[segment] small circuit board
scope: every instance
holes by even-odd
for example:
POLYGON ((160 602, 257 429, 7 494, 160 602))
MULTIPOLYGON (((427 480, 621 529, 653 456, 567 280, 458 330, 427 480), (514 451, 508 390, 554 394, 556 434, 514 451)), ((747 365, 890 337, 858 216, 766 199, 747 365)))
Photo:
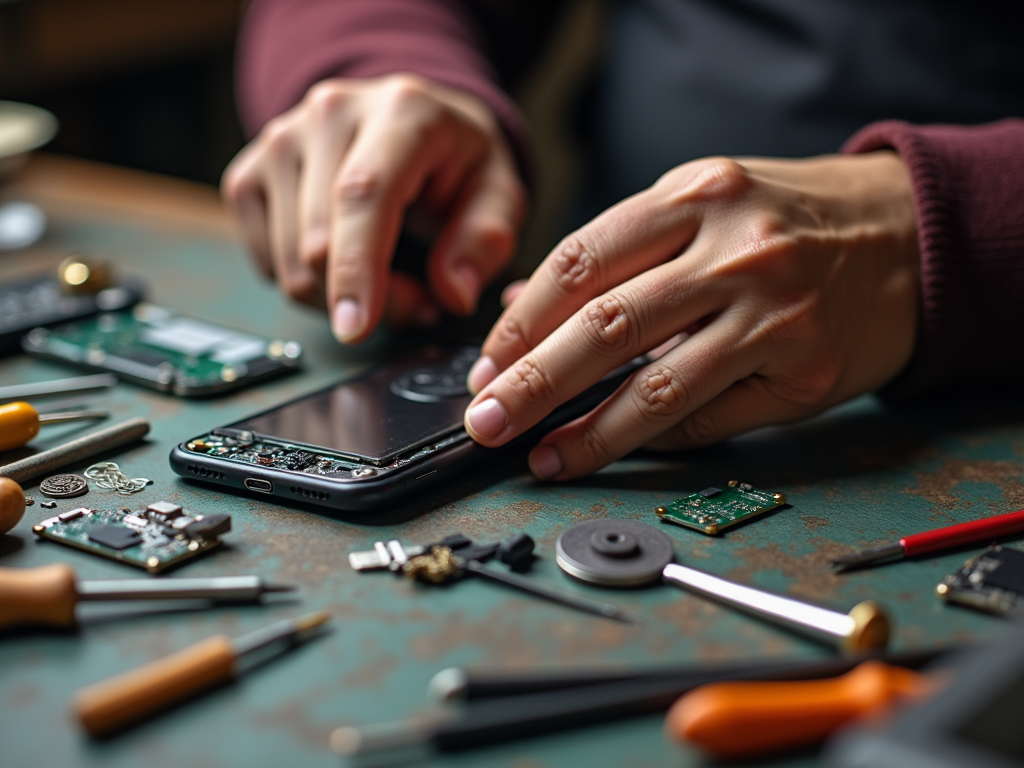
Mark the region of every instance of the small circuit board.
POLYGON ((786 501, 785 494, 757 489, 749 484, 731 480, 725 488, 710 487, 675 501, 666 506, 656 508, 655 513, 662 522, 672 523, 711 535, 717 534, 723 530, 749 520, 753 517, 784 505, 786 501))
POLYGON ((29 353, 70 362, 99 371, 109 371, 138 384, 184 396, 215 394, 297 368, 302 347, 295 341, 272 340, 181 315, 167 309, 141 302, 131 310, 104 313, 94 317, 49 328, 35 328, 24 337, 21 345, 29 353))
POLYGON ((157 574, 203 554, 220 545, 221 535, 231 530, 231 516, 226 514, 194 515, 170 502, 162 501, 134 511, 128 509, 104 510, 81 507, 47 519, 33 527, 33 532, 40 537, 94 554, 145 569, 152 574, 157 574))
POLYGON ((310 447, 262 439, 247 430, 221 428, 182 444, 190 452, 266 468, 334 478, 367 477, 381 475, 422 459, 454 443, 469 439, 465 432, 455 433, 401 455, 382 465, 371 464, 362 458, 310 447))
POLYGON ((946 577, 935 590, 945 601, 957 603, 1000 615, 1018 614, 1024 607, 1024 552, 1000 545, 994 545, 967 561, 960 570, 946 577))

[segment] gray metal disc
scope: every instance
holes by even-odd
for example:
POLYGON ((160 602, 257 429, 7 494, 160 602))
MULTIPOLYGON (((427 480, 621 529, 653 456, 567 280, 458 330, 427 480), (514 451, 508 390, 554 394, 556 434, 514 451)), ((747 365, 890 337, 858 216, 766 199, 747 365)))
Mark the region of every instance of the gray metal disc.
POLYGON ((569 528, 559 536, 556 547, 556 563, 568 574, 583 581, 606 586, 631 587, 660 581, 662 570, 674 557, 671 540, 662 532, 649 525, 635 521, 605 518, 583 522, 569 528))

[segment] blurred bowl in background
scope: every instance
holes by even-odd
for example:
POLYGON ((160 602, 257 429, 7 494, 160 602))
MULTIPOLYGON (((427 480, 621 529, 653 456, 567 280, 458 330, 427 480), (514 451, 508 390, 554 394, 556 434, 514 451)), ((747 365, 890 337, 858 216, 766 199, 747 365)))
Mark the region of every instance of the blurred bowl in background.
POLYGON ((25 160, 28 152, 49 142, 57 132, 58 122, 53 114, 41 108, 16 102, 0 101, 0 183, 7 181, 12 174, 25 160))

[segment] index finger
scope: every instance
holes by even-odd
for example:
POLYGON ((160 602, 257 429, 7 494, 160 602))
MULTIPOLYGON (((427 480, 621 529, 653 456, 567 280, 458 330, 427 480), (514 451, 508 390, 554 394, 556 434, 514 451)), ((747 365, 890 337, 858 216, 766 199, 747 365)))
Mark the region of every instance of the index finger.
POLYGON ((470 166, 478 148, 463 137, 456 141, 457 130, 426 130, 416 119, 386 111, 378 111, 359 127, 357 137, 339 171, 332 192, 331 232, 326 275, 328 301, 334 334, 342 342, 357 342, 368 336, 382 316, 387 285, 387 272, 407 207, 420 192, 431 173, 444 166, 446 173, 460 173, 470 166))
POLYGON ((477 393, 501 372, 525 355, 593 298, 621 283, 677 256, 689 246, 699 229, 701 218, 700 202, 709 191, 721 189, 722 162, 713 159, 690 164, 674 171, 662 181, 614 206, 562 241, 544 261, 512 304, 502 314, 483 345, 481 357, 470 372, 467 383, 471 392, 477 393))

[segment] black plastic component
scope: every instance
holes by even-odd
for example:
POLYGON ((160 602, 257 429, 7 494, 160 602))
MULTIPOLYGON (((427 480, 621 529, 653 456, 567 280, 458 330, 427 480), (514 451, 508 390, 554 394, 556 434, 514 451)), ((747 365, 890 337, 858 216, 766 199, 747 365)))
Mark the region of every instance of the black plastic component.
POLYGON ((712 498, 722 493, 722 489, 715 487, 709 487, 699 492, 702 497, 707 498, 712 498))
POLYGON ((528 570, 533 560, 533 554, 535 547, 535 541, 527 534, 521 532, 504 538, 499 544, 497 552, 499 560, 509 566, 513 571, 522 572, 528 570))
POLYGON ((184 529, 185 533, 191 538, 212 539, 230 531, 231 529, 231 515, 223 514, 204 515, 201 520, 197 520, 184 529))
POLYGON ((88 530, 87 536, 90 540, 113 549, 122 550, 138 545, 142 540, 141 534, 137 531, 126 527, 105 524, 94 526, 88 530))

